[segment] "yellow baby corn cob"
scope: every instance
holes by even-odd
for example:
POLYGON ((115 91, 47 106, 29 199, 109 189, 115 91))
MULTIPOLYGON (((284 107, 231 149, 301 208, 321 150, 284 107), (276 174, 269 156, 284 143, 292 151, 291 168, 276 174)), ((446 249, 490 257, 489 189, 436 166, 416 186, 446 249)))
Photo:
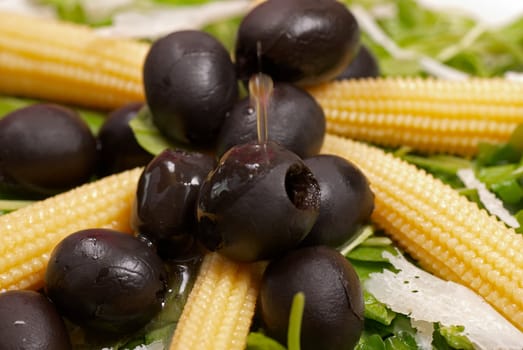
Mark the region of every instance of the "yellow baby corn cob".
POLYGON ((141 169, 136 169, 107 177, 39 202, 30 205, 8 214, 0 216, 0 292, 12 289, 36 289, 41 287, 50 253, 63 238, 81 229, 105 227, 123 231, 130 232, 129 223, 130 211, 141 169))
POLYGON ((371 142, 385 146, 409 146, 417 150, 431 153, 436 152, 444 152, 468 156, 476 154, 479 141, 496 142, 506 142, 517 125, 523 122, 523 83, 501 79, 482 79, 478 78, 462 81, 449 81, 430 78, 379 78, 370 79, 338 81, 311 88, 309 92, 314 96, 323 108, 327 119, 327 130, 331 133, 359 140, 371 142))
POLYGON ((375 147, 336 136, 327 135, 321 152, 333 154, 346 158, 358 165, 368 178, 375 195, 375 209, 371 219, 387 232, 427 270, 444 279, 455 281, 470 288, 480 295, 523 332, 523 236, 518 234, 459 194, 450 187, 423 171, 375 147))
POLYGON ((245 349, 247 337, 254 313, 262 271, 262 264, 248 264, 234 262, 216 253, 210 253, 205 256, 199 274, 183 311, 170 346, 170 350, 241 350, 245 349))
POLYGON ((143 101, 142 67, 149 45, 135 41, 105 38, 96 35, 94 31, 86 27, 74 24, 24 16, 0 11, 0 94, 38 98, 46 100, 90 107, 109 109, 118 107, 128 102, 143 101))

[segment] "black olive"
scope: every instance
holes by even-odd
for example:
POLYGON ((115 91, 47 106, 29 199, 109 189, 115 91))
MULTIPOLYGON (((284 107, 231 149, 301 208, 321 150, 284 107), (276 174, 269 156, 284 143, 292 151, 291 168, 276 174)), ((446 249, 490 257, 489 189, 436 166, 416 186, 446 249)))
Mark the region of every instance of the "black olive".
POLYGON ((101 175, 108 175, 141 166, 147 165, 152 159, 153 155, 145 150, 139 145, 129 124, 130 121, 136 117, 138 112, 144 104, 140 102, 131 103, 113 111, 107 118, 101 127, 98 136, 100 147, 100 171, 101 175))
POLYGON ((285 343, 292 300, 296 293, 303 292, 305 297, 305 305, 303 315, 301 331, 301 350, 353 350, 363 332, 364 320, 364 306, 362 290, 358 276, 350 263, 336 250, 322 246, 314 246, 297 249, 269 263, 262 280, 259 298, 260 314, 268 334, 281 342, 285 343))
POLYGON ((285 81, 303 85, 315 84, 331 80, 343 71, 356 54, 359 44, 359 28, 355 18, 345 5, 335 0, 268 0, 257 6, 244 17, 239 27, 235 51, 236 64, 240 80, 246 81, 255 73, 261 71, 269 75, 276 81, 285 81))
POLYGON ((253 261, 271 258, 279 255, 297 245, 310 230, 318 215, 320 195, 319 186, 309 170, 298 156, 272 141, 266 144, 251 143, 234 146, 222 157, 216 169, 212 171, 202 185, 198 201, 198 218, 200 239, 207 248, 239 261, 253 261))
POLYGON ((72 348, 66 328, 62 319, 51 302, 43 295, 34 291, 8 291, 0 294, 0 349, 11 350, 40 350, 44 349, 61 350, 70 350, 72 348))
POLYGON ((72 188, 85 182, 95 173, 97 162, 97 149, 96 140, 85 122, 73 110, 56 105, 46 104, 35 104, 12 112, 0 120, 0 181, 31 193, 49 195, 72 188))
POLYGON ((357 54, 353 60, 341 74, 336 77, 336 80, 368 78, 380 77, 380 70, 379 66, 378 61, 375 56, 366 45, 361 45, 359 50, 357 54))
MULTIPOLYGON (((286 83, 276 83, 268 107, 268 134, 271 141, 277 142, 301 157, 309 157, 317 154, 322 147, 326 125, 325 117, 321 107, 312 96, 302 89, 286 83)), ((218 155, 223 155, 231 146, 257 140, 257 125, 256 112, 248 97, 236 103, 227 115, 218 137, 216 149, 218 155)))
POLYGON ((319 217, 312 229, 302 243, 304 245, 327 245, 333 247, 337 247, 350 239, 361 225, 369 221, 374 207, 374 196, 367 179, 360 169, 352 163, 340 157, 332 155, 319 155, 304 160, 305 164, 309 167, 319 184, 321 191, 321 201, 319 217))
POLYGON ((192 238, 196 227, 196 201, 201 184, 214 167, 215 162, 212 156, 196 152, 178 151, 167 149, 155 157, 146 167, 140 177, 131 217, 131 225, 134 230, 147 237, 152 241, 163 246, 167 243, 172 250, 178 245, 183 249, 192 238), (167 239, 171 242, 160 242, 167 239))
POLYGON ((162 262, 153 249, 134 236, 108 229, 87 229, 72 234, 61 241, 51 254, 45 277, 45 287, 47 295, 55 304, 60 313, 76 324, 107 333, 126 333, 135 331, 143 326, 160 311, 167 287, 167 272, 162 262))
POLYGON ((215 140, 226 113, 238 99, 238 86, 234 66, 228 53, 222 44, 210 35, 199 31, 180 31, 168 35, 156 41, 151 47, 144 64, 144 84, 146 99, 152 114, 153 121, 166 136, 178 142, 204 147, 213 144, 215 140))

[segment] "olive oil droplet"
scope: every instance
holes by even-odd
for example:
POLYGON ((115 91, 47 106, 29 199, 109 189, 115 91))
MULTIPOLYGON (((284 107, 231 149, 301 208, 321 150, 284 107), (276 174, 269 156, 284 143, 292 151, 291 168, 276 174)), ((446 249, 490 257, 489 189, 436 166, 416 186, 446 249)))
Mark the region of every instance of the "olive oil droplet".
POLYGON ((257 120, 257 129, 258 141, 261 145, 268 143, 268 107, 273 89, 273 81, 269 76, 262 73, 254 74, 249 81, 249 85, 250 97, 255 109, 257 120))

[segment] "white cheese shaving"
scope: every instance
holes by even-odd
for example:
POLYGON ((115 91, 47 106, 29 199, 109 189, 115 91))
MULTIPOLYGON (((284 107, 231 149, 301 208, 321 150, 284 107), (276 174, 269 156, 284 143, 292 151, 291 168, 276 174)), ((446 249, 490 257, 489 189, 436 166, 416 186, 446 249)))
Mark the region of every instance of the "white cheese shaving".
POLYGON ((489 213, 496 216, 510 227, 519 228, 519 223, 515 217, 503 206, 503 202, 487 189, 486 185, 476 178, 473 170, 469 168, 461 169, 456 173, 459 178, 467 188, 476 189, 480 200, 489 213))
POLYGON ((95 22, 99 21, 103 21, 104 19, 111 18, 114 14, 127 8, 131 8, 138 1, 132 0, 109 0, 111 1, 103 0, 82 0, 81 3, 83 9, 88 19, 95 22))
MULTIPOLYGON (((163 342, 161 341, 155 341, 150 344, 146 345, 139 345, 132 350, 165 350, 165 346, 163 342)), ((105 347, 100 350, 115 350, 114 348, 110 348, 105 347)), ((126 350, 130 350, 128 349, 123 349, 126 350)))
POLYGON ((365 283, 365 288, 381 302, 385 304, 393 311, 410 316, 415 325, 417 321, 424 321, 434 323, 438 322, 445 326, 464 326, 464 333, 478 350, 523 350, 523 334, 479 296, 471 290, 459 284, 440 279, 413 265, 400 254, 395 256, 388 252, 382 253, 399 272, 395 273, 389 270, 385 270, 381 273, 372 273, 365 283))
POLYGON ((505 79, 518 82, 523 82, 523 73, 519 72, 517 72, 509 71, 504 74, 505 79))
POLYGON ((30 0, 0 0, 0 11, 9 11, 17 13, 22 14, 39 17, 50 18, 55 18, 56 16, 55 12, 53 8, 49 6, 35 4, 35 2, 30 0))
POLYGON ((135 348, 134 350, 164 350, 165 348, 165 347, 162 341, 157 341, 147 345, 142 345, 135 348))
POLYGON ((155 7, 149 10, 132 10, 119 12, 114 16, 112 25, 100 28, 96 31, 101 35, 115 37, 142 38, 155 39, 168 34, 174 31, 194 29, 199 29, 210 23, 246 13, 252 6, 251 2, 247 0, 230 0, 203 4, 198 6, 162 7, 155 7))
POLYGON ((433 350, 432 343, 433 339, 434 325, 432 322, 428 322, 423 320, 411 320, 411 325, 415 328, 417 332, 415 336, 416 342, 420 350, 433 350))

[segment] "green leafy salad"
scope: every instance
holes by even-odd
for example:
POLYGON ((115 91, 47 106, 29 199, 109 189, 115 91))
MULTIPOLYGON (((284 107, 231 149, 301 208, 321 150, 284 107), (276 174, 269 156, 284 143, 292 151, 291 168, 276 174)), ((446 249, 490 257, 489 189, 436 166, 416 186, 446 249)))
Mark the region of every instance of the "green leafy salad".
MULTIPOLYGON (((385 76, 425 76, 451 73, 485 77, 502 76, 508 72, 523 71, 523 18, 499 27, 490 27, 464 15, 439 12, 425 8, 413 0, 345 0, 348 6, 355 9, 356 18, 370 21, 361 27, 362 41, 378 58, 381 74, 385 76)), ((505 144, 480 144, 478 156, 472 159, 443 154, 426 156, 405 147, 387 150, 407 161, 425 169, 483 207, 489 208, 482 195, 486 193, 502 201, 504 210, 513 221, 516 231, 523 234, 523 125, 515 130, 512 138, 505 144), (469 169, 482 187, 472 185, 466 181, 462 169, 469 169)), ((473 343, 466 335, 467 327, 463 324, 445 325, 439 322, 430 322, 430 344, 423 344, 425 338, 421 334, 426 324, 421 325, 407 314, 395 312, 369 290, 365 290, 365 329, 356 350, 475 349, 473 343)), ((170 269, 183 269, 187 272, 183 286, 173 285, 165 309, 141 332, 130 338, 100 342, 70 325, 72 333, 78 332, 78 349, 100 348, 127 349, 163 349, 174 329, 197 271, 198 263, 193 260, 172 265, 170 269)), ((126 11, 146 12, 165 8, 176 9, 179 5, 188 8, 207 5, 213 1, 199 0, 144 0, 120 1, 115 6, 103 5, 98 7, 86 0, 39 0, 38 4, 52 6, 61 19, 88 24, 101 29, 116 25, 116 16, 126 11)), ((362 282, 369 281, 375 273, 386 271, 398 271, 399 264, 408 264, 417 269, 408 256, 403 257, 392 241, 384 233, 371 226, 365 226, 356 239, 340 249, 355 268, 362 282)), ((146 110, 131 125, 142 146, 154 154, 169 146, 153 125, 146 110)), ((241 14, 218 20, 202 20, 203 29, 220 39, 228 49, 232 49, 241 14)), ((298 350, 299 346, 290 335, 288 344, 281 344, 265 336, 262 329, 254 326, 248 338, 247 350, 298 350)), ((25 198, 15 198, 11 195, 0 193, 0 213, 7 213, 29 203, 25 198)), ((0 100, 0 117, 33 101, 3 96, 0 100)), ((106 115, 100 112, 80 110, 81 115, 96 134, 106 115)), ((298 297, 292 309, 291 328, 299 334, 300 302, 298 297)), ((151 40, 159 33, 153 33, 151 37, 142 39, 151 40)))

